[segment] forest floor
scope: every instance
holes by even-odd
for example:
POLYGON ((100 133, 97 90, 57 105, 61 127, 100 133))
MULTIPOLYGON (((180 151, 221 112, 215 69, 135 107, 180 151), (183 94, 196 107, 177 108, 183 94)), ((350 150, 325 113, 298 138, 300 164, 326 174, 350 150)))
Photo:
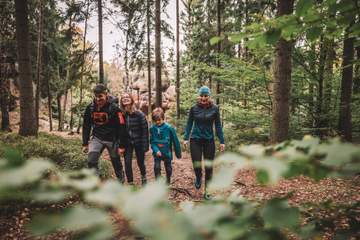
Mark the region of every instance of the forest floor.
MULTIPOLYGON (((315 204, 326 202, 330 200, 338 204, 345 205, 360 201, 360 177, 356 177, 351 179, 325 179, 318 182, 303 176, 282 180, 277 184, 273 186, 262 186, 256 182, 255 170, 243 170, 238 172, 231 188, 221 193, 227 195, 235 191, 240 195, 250 200, 259 201, 264 201, 276 196, 279 197, 285 196, 291 193, 289 204, 296 206, 306 204, 315 204)), ((188 152, 183 152, 183 159, 175 159, 173 162, 173 174, 168 196, 169 201, 176 205, 180 202, 186 200, 197 202, 203 201, 203 185, 200 190, 196 190, 194 186, 194 176, 191 159, 188 152)), ((12 240, 15 239, 49 239, 53 240, 62 239, 72 239, 72 234, 62 231, 46 237, 38 238, 34 238, 26 231, 25 226, 33 213, 42 209, 38 208, 32 209, 26 208, 21 208, 6 219, 0 217, 0 239, 12 240)), ((349 221, 345 216, 341 216, 334 219, 332 213, 325 210, 314 213, 317 217, 331 220, 333 222, 323 235, 323 239, 332 239, 335 229, 345 229, 349 227, 349 221)), ((115 239, 140 239, 131 229, 131 222, 128 221, 118 213, 110 212, 117 230, 115 239)), ((154 181, 153 162, 150 150, 146 155, 146 160, 147 176, 148 182, 154 181)), ((134 158, 133 163, 134 181, 137 187, 141 187, 139 170, 134 158)), ((69 135, 65 132, 54 132, 52 133, 67 138, 80 138, 78 134, 73 135, 69 135)), ((70 200, 67 204, 71 205, 74 201, 70 200)), ((163 167, 162 165, 162 175, 165 176, 163 167)), ((360 209, 355 209, 360 214, 360 209)), ((307 218, 302 220, 306 222, 307 218)), ((107 155, 104 159, 108 159, 107 155)))
MULTIPOLYGON (((282 180, 277 184, 273 186, 264 186, 257 184, 256 179, 255 171, 251 170, 243 170, 238 173, 231 188, 223 193, 227 195, 236 190, 238 194, 248 199, 258 201, 263 201, 276 196, 280 197, 292 193, 289 202, 293 205, 298 205, 308 203, 316 204, 330 200, 340 204, 348 204, 360 201, 360 178, 348 179, 326 179, 316 182, 306 177, 301 176, 287 180, 282 180)), ((176 205, 180 202, 186 200, 198 202, 203 200, 203 186, 200 190, 196 190, 193 183, 194 179, 192 164, 189 154, 185 152, 182 159, 173 161, 173 175, 168 197, 169 201, 176 205)), ((2 233, 1 239, 49 239, 53 240, 62 239, 71 239, 72 234, 64 232, 59 232, 47 237, 39 238, 35 238, 31 237, 24 227, 30 218, 33 211, 38 211, 42 209, 32 209, 24 208, 19 210, 9 219, 0 223, 0 233, 2 233)), ((138 236, 131 229, 131 224, 116 212, 110 212, 113 218, 113 222, 116 227, 117 231, 115 239, 138 239, 138 236)), ((149 182, 154 181, 153 162, 149 151, 146 158, 147 176, 149 182)), ((335 220, 334 224, 335 228, 342 229, 346 229, 349 223, 345 216, 335 220)), ((134 181, 137 187, 141 187, 139 170, 134 158, 133 163, 134 181)), ((323 239, 332 239, 332 235, 335 229, 329 228, 326 232, 323 239)), ((331 213, 326 211, 317 213, 320 218, 331 218, 331 213)), ((107 155, 104 159, 108 159, 107 155)), ((71 200, 68 204, 72 204, 71 200)))

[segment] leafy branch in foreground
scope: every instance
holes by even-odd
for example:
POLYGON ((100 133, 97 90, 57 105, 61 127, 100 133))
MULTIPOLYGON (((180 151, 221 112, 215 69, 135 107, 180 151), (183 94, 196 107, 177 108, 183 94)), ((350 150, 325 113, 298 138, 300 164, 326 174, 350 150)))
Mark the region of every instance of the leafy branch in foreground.
MULTIPOLYGON (((181 202, 179 211, 167 201, 167 186, 162 182, 154 182, 141 189, 136 191, 113 180, 102 182, 88 169, 71 172, 58 172, 53 170, 54 166, 45 160, 30 159, 22 160, 13 152, 5 151, 0 162, 0 194, 18 191, 26 186, 32 186, 27 191, 31 193, 32 201, 44 203, 57 203, 64 202, 70 195, 76 195, 80 199, 79 203, 60 211, 34 216, 28 227, 34 235, 41 235, 60 230, 73 231, 78 239, 107 239, 114 235, 114 226, 109 222, 108 208, 118 211, 130 221, 134 230, 146 236, 157 239, 287 239, 290 233, 303 238, 318 234, 318 228, 322 223, 315 219, 309 220, 306 224, 302 224, 301 217, 305 210, 289 205, 286 198, 275 198, 263 203, 251 202, 242 198, 236 190, 227 197, 218 192, 232 185, 234 177, 238 170, 248 167, 256 169, 258 180, 265 184, 273 184, 283 177, 290 177, 302 174, 317 179, 335 176, 351 176, 359 171, 360 150, 358 146, 340 142, 337 138, 321 143, 317 138, 306 137, 301 141, 293 140, 274 146, 266 147, 259 145, 240 146, 239 150, 240 154, 224 154, 216 160, 217 171, 210 186, 215 196, 214 200, 197 204, 189 201, 181 202), (16 170, 18 181, 4 179, 16 170)), ((351 226, 349 231, 341 231, 342 237, 354 231, 351 226)), ((16 195, 7 194, 7 200, 15 199, 16 195)), ((349 213, 353 206, 347 206, 349 213)))

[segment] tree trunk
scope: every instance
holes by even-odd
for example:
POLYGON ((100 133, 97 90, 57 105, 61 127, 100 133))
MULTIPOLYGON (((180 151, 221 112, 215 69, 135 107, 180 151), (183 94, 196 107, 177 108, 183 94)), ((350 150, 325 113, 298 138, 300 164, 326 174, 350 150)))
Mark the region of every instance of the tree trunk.
MULTIPOLYGON (((283 141, 288 138, 289 122, 289 104, 291 85, 291 55, 293 42, 287 41, 282 38, 280 38, 277 44, 276 49, 276 53, 274 79, 273 110, 272 120, 271 137, 271 142, 274 143, 283 141)), ((294 0, 278 0, 277 2, 278 16, 290 14, 293 12, 293 8, 294 0)))
MULTIPOLYGON (((217 36, 219 36, 220 38, 221 32, 221 11, 222 5, 221 0, 217 0, 217 36)), ((218 105, 220 104, 220 100, 219 95, 221 91, 220 81, 218 79, 216 82, 216 93, 217 95, 216 100, 216 104, 218 105)), ((220 68, 220 56, 219 56, 221 52, 221 43, 220 40, 217 44, 217 50, 218 56, 217 63, 217 67, 220 68)))
POLYGON ((161 68, 161 54, 160 50, 161 40, 161 18, 160 13, 161 15, 161 9, 160 0, 156 0, 155 3, 155 60, 156 80, 156 106, 161 108, 162 104, 162 97, 161 68))
MULTIPOLYGON (((236 17, 239 19, 237 25, 236 23, 235 30, 236 32, 240 32, 242 28, 242 15, 243 5, 242 0, 238 0, 240 1, 237 1, 237 6, 238 6, 237 10, 238 12, 236 17)), ((242 48, 242 44, 240 41, 237 45, 237 58, 241 58, 242 48)))
POLYGON ((25 136, 32 136, 37 135, 37 131, 35 113, 35 109, 33 92, 32 75, 31 69, 30 50, 29 28, 28 19, 28 5, 27 0, 15 0, 16 35, 17 49, 18 55, 20 86, 20 125, 19 134, 25 136))
POLYGON ((323 114, 322 110, 323 100, 323 93, 324 75, 325 65, 327 46, 327 41, 325 40, 323 34, 320 39, 320 49, 318 76, 318 87, 316 107, 315 127, 316 129, 315 131, 316 135, 321 137, 322 133, 322 132, 323 125, 322 127, 323 120, 322 122, 323 114))
POLYGON ((356 49, 357 61, 357 63, 355 67, 354 85, 354 94, 360 94, 360 61, 360 46, 358 46, 354 49, 356 49))
POLYGON ((176 0, 176 111, 178 121, 180 118, 180 77, 179 73, 180 67, 179 48, 179 6, 179 0, 176 0))
POLYGON ((330 110, 332 95, 333 70, 333 66, 336 55, 334 48, 335 47, 333 38, 329 40, 325 40, 329 43, 327 43, 326 58, 324 74, 324 95, 323 108, 322 106, 324 116, 323 119, 323 126, 327 127, 328 129, 330 126, 330 110))
POLYGON ((130 81, 129 77, 128 60, 128 53, 129 37, 129 33, 130 23, 128 22, 127 28, 128 27, 125 40, 125 49, 124 60, 125 70, 126 82, 125 87, 125 91, 128 91, 129 89, 130 81))
POLYGON ((152 108, 152 93, 151 74, 151 55, 150 36, 150 0, 147 0, 147 41, 147 62, 148 80, 148 113, 151 114, 152 108))
MULTIPOLYGON (((61 128, 59 129, 64 130, 65 117, 67 101, 68 87, 69 83, 70 85, 71 68, 71 64, 72 48, 71 44, 73 40, 72 39, 73 35, 72 34, 72 16, 71 14, 69 21, 70 41, 70 45, 68 53, 68 60, 66 66, 66 74, 63 92, 64 92, 64 103, 61 118, 60 118, 61 128)), ((60 78, 60 72, 59 74, 59 80, 60 78)))
POLYGON ((72 88, 70 88, 70 118, 69 125, 70 131, 72 134, 73 130, 74 121, 73 116, 73 95, 72 88))
MULTIPOLYGON (((245 0, 245 4, 244 2, 245 8, 245 26, 247 26, 248 25, 250 21, 249 18, 249 13, 248 15, 249 9, 249 5, 248 0, 245 0)), ((246 41, 247 43, 248 39, 246 36, 244 39, 244 45, 245 45, 244 49, 244 53, 243 55, 245 60, 248 60, 249 58, 249 50, 247 46, 246 45, 246 41)))
POLYGON ((39 0, 39 13, 38 28, 38 32, 37 53, 37 71, 36 76, 37 74, 36 85, 36 90, 35 105, 36 117, 37 129, 39 129, 39 117, 40 101, 41 81, 42 60, 42 46, 43 26, 43 5, 42 0, 39 0))
POLYGON ((1 130, 4 131, 11 131, 10 126, 9 110, 10 98, 10 79, 8 78, 12 77, 15 67, 14 60, 8 56, 7 55, 4 50, 4 52, 0 53, 0 97, 1 121, 1 130))
POLYGON ((47 88, 48 104, 48 108, 49 124, 49 131, 51 132, 53 130, 52 117, 52 98, 50 90, 50 78, 48 78, 47 81, 47 88))
POLYGON ((61 103, 61 97, 62 97, 61 95, 57 95, 57 100, 58 116, 58 131, 63 131, 63 126, 62 121, 63 123, 62 117, 63 119, 62 115, 63 116, 62 112, 61 103))
POLYGON ((9 110, 10 90, 10 83, 8 75, 8 64, 10 64, 6 62, 2 59, 1 63, 0 68, 1 66, 1 70, 0 78, 1 76, 0 83, 0 98, 1 118, 1 131, 11 131, 10 126, 9 110))
POLYGON ((89 15, 90 0, 88 0, 87 3, 86 13, 85 20, 84 29, 83 44, 82 61, 81 70, 80 87, 79 106, 79 111, 78 116, 79 120, 77 130, 78 135, 80 132, 81 125, 82 121, 82 116, 83 112, 81 110, 82 103, 83 97, 83 90, 84 72, 84 67, 86 59, 86 43, 87 29, 88 25, 87 23, 89 15))
MULTIPOLYGON (((213 33, 212 32, 212 26, 211 19, 212 21, 212 16, 211 12, 213 3, 212 0, 207 0, 206 3, 207 21, 208 33, 207 33, 209 37, 212 37, 213 33)), ((212 76, 213 75, 209 74, 208 79, 208 86, 211 90, 212 88, 212 76)), ((212 46, 210 43, 210 41, 207 41, 206 46, 209 52, 212 50, 212 46)), ((198 82, 198 86, 201 87, 203 85, 201 79, 199 78, 198 82)), ((212 65, 213 64, 212 59, 209 59, 207 63, 210 65, 212 65)))
POLYGON ((66 117, 67 107, 68 90, 67 88, 66 88, 64 96, 63 108, 62 113, 62 128, 60 129, 64 130, 65 128, 66 117))
POLYGON ((351 102, 353 79, 353 63, 352 63, 354 55, 354 37, 349 37, 346 32, 343 47, 343 59, 342 68, 341 91, 340 101, 339 124, 339 130, 340 134, 345 140, 350 141, 352 140, 352 135, 351 128, 352 130, 351 115, 351 102))
POLYGON ((104 77, 103 60, 103 45, 102 20, 102 0, 98 0, 98 31, 99 49, 99 82, 104 84, 104 77))

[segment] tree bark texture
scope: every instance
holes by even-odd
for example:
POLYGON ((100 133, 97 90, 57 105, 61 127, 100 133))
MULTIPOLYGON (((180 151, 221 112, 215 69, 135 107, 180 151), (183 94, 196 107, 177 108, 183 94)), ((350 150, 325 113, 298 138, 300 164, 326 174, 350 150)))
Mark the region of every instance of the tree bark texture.
POLYGON ((342 71, 341 88, 340 103, 339 122, 338 127, 339 125, 339 133, 345 140, 350 141, 352 140, 352 135, 351 128, 352 130, 351 115, 351 102, 353 79, 353 63, 352 63, 354 56, 354 38, 352 37, 349 38, 346 33, 343 45, 343 56, 342 71))
POLYGON ((19 134, 23 136, 32 136, 37 135, 37 131, 35 113, 35 109, 33 91, 32 74, 31 69, 30 50, 29 28, 28 11, 28 4, 27 0, 15 0, 15 7, 16 29, 16 38, 18 58, 19 68, 20 90, 20 123, 19 134))
MULTIPOLYGON (((288 138, 289 122, 289 107, 291 84, 291 56, 293 44, 291 41, 287 41, 281 38, 280 38, 277 44, 276 49, 275 69, 274 74, 275 74, 274 81, 273 108, 271 134, 271 142, 274 143, 283 141, 288 138)), ((290 14, 293 12, 293 8, 294 0, 278 0, 277 2, 278 16, 290 14)))
POLYGON ((161 69, 162 65, 161 60, 161 53, 160 49, 161 41, 161 2, 160 0, 156 0, 155 3, 155 60, 156 80, 156 107, 161 107, 162 105, 162 93, 161 74, 161 69))
POLYGON ((178 121, 180 118, 180 71, 180 66, 179 47, 179 5, 179 0, 176 0, 176 113, 178 121))
POLYGON ((36 85, 36 86, 35 107, 37 128, 39 128, 39 121, 40 101, 41 82, 42 58, 42 46, 43 26, 43 4, 42 0, 39 0, 39 11, 38 28, 38 32, 37 53, 37 62, 36 85))
POLYGON ((152 93, 151 74, 151 54, 150 35, 150 0, 147 0, 147 41, 147 63, 148 81, 148 113, 152 114, 151 113, 152 109, 152 93))
POLYGON ((102 20, 103 22, 102 13, 102 0, 98 0, 98 32, 99 50, 99 82, 104 84, 104 77, 103 60, 103 31, 102 20))

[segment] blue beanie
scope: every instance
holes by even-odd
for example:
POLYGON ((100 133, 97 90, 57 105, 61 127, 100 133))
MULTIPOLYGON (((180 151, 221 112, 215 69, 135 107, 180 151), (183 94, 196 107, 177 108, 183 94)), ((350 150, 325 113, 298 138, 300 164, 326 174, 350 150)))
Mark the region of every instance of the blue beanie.
POLYGON ((206 86, 202 86, 199 90, 199 95, 206 95, 210 96, 211 94, 210 89, 206 86))

